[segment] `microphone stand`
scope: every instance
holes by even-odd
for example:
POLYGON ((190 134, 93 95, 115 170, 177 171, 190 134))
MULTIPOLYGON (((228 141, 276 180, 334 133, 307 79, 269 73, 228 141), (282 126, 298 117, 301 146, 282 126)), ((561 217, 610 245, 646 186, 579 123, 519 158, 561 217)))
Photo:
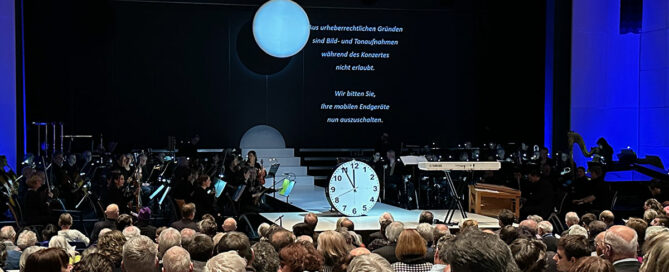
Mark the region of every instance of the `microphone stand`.
POLYGON ((282 227, 282 218, 285 216, 283 215, 279 216, 278 218, 273 221, 273 223, 277 223, 275 222, 279 221, 279 226, 282 227))

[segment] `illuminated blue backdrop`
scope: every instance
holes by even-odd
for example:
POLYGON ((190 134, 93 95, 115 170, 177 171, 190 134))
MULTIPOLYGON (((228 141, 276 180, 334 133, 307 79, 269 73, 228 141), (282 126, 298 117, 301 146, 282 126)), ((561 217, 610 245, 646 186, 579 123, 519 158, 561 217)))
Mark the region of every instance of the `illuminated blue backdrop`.
MULTIPOLYGON (((620 1, 600 0, 573 0, 572 39, 571 104, 571 129, 581 134, 588 146, 594 146, 598 137, 605 137, 613 147, 616 155, 622 148, 630 146, 642 157, 646 155, 659 155, 665 164, 669 163, 669 83, 667 79, 669 75, 669 31, 667 27, 669 23, 669 0, 643 0, 643 25, 641 34, 619 34, 620 10, 620 1)), ((576 149, 575 158, 579 165, 585 165, 585 160, 576 149)))
POLYGON ((16 110, 16 71, 15 32, 14 1, 0 1, 0 154, 6 155, 9 162, 12 168, 16 169, 17 153, 17 140, 16 123, 17 119, 16 110))

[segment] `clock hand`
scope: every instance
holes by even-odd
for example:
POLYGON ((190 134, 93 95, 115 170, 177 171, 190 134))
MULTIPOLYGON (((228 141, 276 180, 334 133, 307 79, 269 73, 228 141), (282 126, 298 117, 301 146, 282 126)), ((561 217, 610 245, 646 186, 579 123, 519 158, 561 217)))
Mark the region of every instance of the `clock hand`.
POLYGON ((355 187, 354 182, 353 182, 348 174, 347 170, 346 169, 345 173, 348 179, 350 184, 351 184, 354 189, 355 187))
POLYGON ((355 189, 357 188, 353 188, 349 190, 343 193, 342 193, 336 197, 340 197, 354 190, 355 189))
POLYGON ((356 188, 356 183, 355 179, 356 181, 355 169, 352 169, 353 173, 353 187, 356 188))

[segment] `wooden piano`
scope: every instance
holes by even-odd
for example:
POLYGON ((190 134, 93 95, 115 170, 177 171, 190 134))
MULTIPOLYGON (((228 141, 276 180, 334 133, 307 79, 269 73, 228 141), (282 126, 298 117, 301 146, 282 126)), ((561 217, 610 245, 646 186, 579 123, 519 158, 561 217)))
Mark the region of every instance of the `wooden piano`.
POLYGON ((520 201, 521 191, 507 187, 498 185, 480 183, 475 185, 469 185, 469 212, 472 212, 496 218, 502 209, 507 209, 513 211, 517 219, 519 217, 520 207, 520 201))

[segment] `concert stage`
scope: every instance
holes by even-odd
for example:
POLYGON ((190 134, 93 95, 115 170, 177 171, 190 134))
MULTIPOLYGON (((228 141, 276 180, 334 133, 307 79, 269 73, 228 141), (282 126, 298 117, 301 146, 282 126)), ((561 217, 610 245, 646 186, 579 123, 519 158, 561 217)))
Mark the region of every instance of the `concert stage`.
MULTIPOLYGON (((335 230, 336 221, 341 215, 330 211, 330 205, 326 198, 324 188, 307 183, 296 183, 291 194, 288 198, 288 204, 292 205, 305 211, 305 212, 289 212, 261 213, 260 215, 271 221, 275 221, 285 229, 292 230, 292 226, 298 223, 303 222, 303 218, 306 212, 314 212, 319 216, 319 221, 315 231, 335 230), (280 216, 284 216, 281 220, 277 220, 280 216)), ((415 228, 418 223, 419 215, 422 210, 418 209, 414 210, 408 210, 393 206, 381 203, 377 203, 374 207, 367 215, 359 217, 348 217, 354 222, 356 231, 361 231, 378 230, 380 227, 378 220, 379 216, 384 212, 388 212, 392 214, 395 220, 403 222, 407 228, 415 228)), ((468 218, 477 219, 480 228, 499 228, 498 219, 472 213, 467 213, 468 218)), ((447 210, 430 210, 434 215, 435 219, 443 220, 447 210)), ((457 222, 462 221, 461 214, 457 211, 453 217, 453 222, 457 222)), ((287 198, 277 194, 275 198, 286 203, 287 198)), ((451 229, 457 229, 459 226, 452 226, 451 229)))

